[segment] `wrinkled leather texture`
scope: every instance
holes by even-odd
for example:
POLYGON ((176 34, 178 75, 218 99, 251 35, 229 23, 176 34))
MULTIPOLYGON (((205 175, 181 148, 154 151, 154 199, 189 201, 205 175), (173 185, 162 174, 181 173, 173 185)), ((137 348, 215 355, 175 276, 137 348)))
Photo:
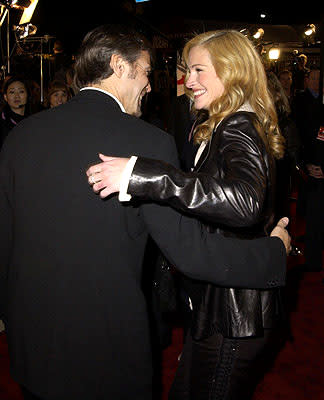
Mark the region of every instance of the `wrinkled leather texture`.
MULTIPOLYGON (((129 192, 134 196, 166 203, 183 212, 187 212, 205 221, 211 231, 216 231, 225 235, 245 239, 263 236, 268 233, 272 224, 272 214, 274 187, 274 162, 256 128, 254 121, 256 117, 254 113, 246 112, 238 112, 225 118, 213 133, 212 139, 207 144, 192 173, 184 173, 160 161, 138 158, 129 185, 129 192)), ((193 336, 198 340, 212 334, 217 330, 227 337, 242 337, 259 336, 263 334, 263 328, 270 328, 276 324, 281 312, 281 305, 279 289, 263 290, 224 288, 203 282, 201 286, 201 300, 194 305, 193 336)))

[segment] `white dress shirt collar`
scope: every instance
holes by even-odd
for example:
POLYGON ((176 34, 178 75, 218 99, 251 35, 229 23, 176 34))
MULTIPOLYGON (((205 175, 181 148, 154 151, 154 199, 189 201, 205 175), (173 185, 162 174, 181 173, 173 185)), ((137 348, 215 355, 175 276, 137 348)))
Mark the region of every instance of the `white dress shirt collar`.
POLYGON ((80 91, 87 90, 96 90, 101 92, 109 96, 115 100, 120 107, 122 111, 122 112, 126 113, 126 111, 124 107, 120 101, 113 95, 109 92, 103 89, 95 87, 89 86, 91 87, 84 87, 80 89, 80 91))

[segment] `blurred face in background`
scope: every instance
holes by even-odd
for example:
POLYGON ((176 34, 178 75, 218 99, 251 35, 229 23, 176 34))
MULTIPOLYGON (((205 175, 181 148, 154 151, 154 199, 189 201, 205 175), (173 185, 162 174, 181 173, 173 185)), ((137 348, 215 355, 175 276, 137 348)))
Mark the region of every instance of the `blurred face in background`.
POLYGON ((320 70, 311 70, 309 74, 309 77, 305 79, 306 87, 311 90, 318 94, 319 90, 320 74, 320 70))
POLYGON ((289 72, 280 74, 279 79, 280 82, 283 88, 287 91, 289 91, 291 87, 292 83, 292 76, 289 72))
POLYGON ((58 106, 67 102, 68 98, 68 96, 65 90, 58 90, 51 94, 49 101, 51 109, 53 107, 54 107, 58 106))
POLYGON ((27 91, 25 86, 22 82, 18 81, 15 81, 8 86, 6 93, 4 93, 4 98, 12 110, 13 111, 19 114, 23 114, 25 109, 25 106, 27 102, 27 91))

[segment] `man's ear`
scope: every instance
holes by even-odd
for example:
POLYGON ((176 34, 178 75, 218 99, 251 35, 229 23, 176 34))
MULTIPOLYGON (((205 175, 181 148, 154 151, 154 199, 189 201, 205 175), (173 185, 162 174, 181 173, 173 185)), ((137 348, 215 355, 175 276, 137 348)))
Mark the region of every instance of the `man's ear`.
POLYGON ((120 78, 123 74, 126 68, 126 63, 124 59, 119 55, 118 54, 114 54, 111 56, 110 65, 114 72, 117 77, 120 78))

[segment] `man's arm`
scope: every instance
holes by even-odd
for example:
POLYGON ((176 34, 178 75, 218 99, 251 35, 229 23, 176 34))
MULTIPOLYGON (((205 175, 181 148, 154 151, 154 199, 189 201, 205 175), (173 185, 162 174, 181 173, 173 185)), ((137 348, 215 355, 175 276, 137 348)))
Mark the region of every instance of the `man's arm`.
POLYGON ((169 207, 148 204, 142 206, 142 213, 150 234, 166 257, 176 268, 191 278, 211 282, 221 286, 230 287, 255 288, 267 289, 285 284, 286 271, 286 249, 280 237, 266 237, 258 239, 246 240, 225 237, 221 234, 208 232, 205 226, 194 218, 183 216, 169 207))
MULTIPOLYGON (((149 232, 168 260, 177 268, 185 274, 192 278, 211 282, 220 285, 232 287, 257 288, 263 289, 284 285, 286 273, 286 254, 285 247, 290 248, 290 239, 288 234, 285 230, 285 235, 280 236, 286 240, 285 246, 279 237, 269 237, 251 240, 244 240, 232 238, 227 238, 217 233, 209 233, 204 225, 195 218, 183 215, 167 206, 152 204, 141 205, 141 210, 149 232)), ((87 172, 89 183, 93 185, 94 191, 100 191, 100 196, 105 197, 110 193, 118 191, 121 174, 129 159, 116 159, 107 157, 101 160, 113 160, 105 163, 92 166, 87 172), (100 182, 103 169, 107 167, 110 163, 113 167, 104 178, 112 178, 107 190, 106 182, 100 182)), ((161 157, 171 164, 176 165, 176 160, 171 159, 172 148, 167 147, 161 157)))

